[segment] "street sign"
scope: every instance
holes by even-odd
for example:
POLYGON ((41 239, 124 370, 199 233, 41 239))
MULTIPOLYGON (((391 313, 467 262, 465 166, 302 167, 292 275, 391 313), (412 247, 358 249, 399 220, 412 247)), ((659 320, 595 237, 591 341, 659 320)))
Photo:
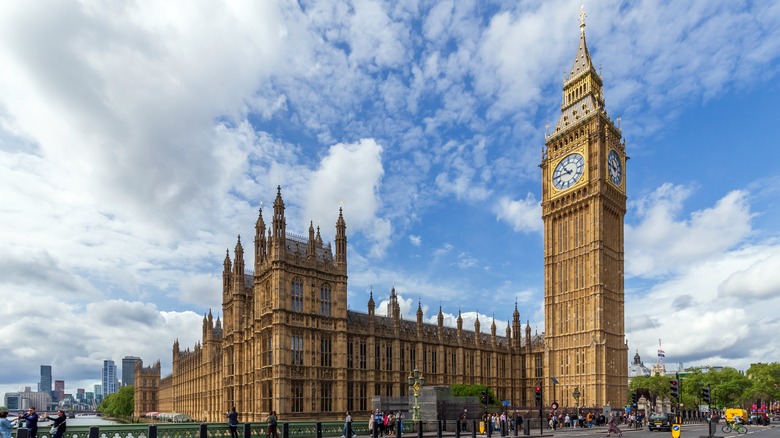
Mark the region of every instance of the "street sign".
POLYGON ((681 434, 681 425, 679 424, 673 424, 672 426, 671 433, 672 437, 675 438, 679 438, 681 434))
POLYGON ((551 405, 551 409, 553 410, 557 410, 559 406, 557 402, 553 402, 551 405))

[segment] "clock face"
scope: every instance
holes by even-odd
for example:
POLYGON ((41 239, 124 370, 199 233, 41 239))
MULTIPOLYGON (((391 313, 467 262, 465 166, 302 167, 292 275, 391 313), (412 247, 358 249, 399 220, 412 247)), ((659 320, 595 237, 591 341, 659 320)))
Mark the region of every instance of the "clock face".
POLYGON ((611 180, 615 185, 620 185, 622 178, 622 165, 617 153, 613 150, 610 150, 608 157, 608 173, 611 180))
POLYGON ((583 156, 578 153, 572 153, 560 161, 553 172, 552 180, 553 184, 557 189, 562 190, 569 188, 577 182, 583 174, 585 166, 585 161, 583 156))

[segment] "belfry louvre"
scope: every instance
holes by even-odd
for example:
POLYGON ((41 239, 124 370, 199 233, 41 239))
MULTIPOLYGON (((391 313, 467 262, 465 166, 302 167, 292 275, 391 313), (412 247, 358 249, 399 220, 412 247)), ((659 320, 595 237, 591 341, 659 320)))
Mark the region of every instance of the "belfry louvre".
POLYGON ((387 310, 377 315, 372 291, 364 313, 347 309, 347 233, 342 209, 338 212, 334 245, 323 243, 319 228, 310 225, 307 238, 287 233, 281 186, 277 190, 270 227, 266 226, 261 209, 255 225, 253 270, 245 269, 244 249, 239 236, 232 259, 228 251, 223 263, 222 320, 209 312, 202 321, 202 341, 183 351, 177 341, 173 343, 171 375, 161 378, 159 361, 149 367, 137 363, 135 377, 135 416, 154 411, 184 413, 199 421, 221 421, 231 406, 237 406, 243 421, 261 421, 273 409, 285 420, 342 418, 345 411, 368 412, 373 396, 408 396, 407 375, 416 368, 424 374, 426 385, 477 384, 489 386, 499 400, 510 400, 514 406, 533 406, 535 385, 544 387, 546 405, 554 398, 564 407, 574 407, 573 391, 577 388, 579 406, 623 406, 627 403, 628 347, 625 342, 623 269, 624 261, 623 220, 626 210, 626 148, 620 130, 605 112, 601 77, 594 68, 585 41, 585 17, 581 14, 579 47, 569 76, 564 81, 561 115, 553 133, 547 136, 541 166, 544 232, 545 334, 532 334, 528 322, 523 328, 517 306, 501 337, 493 320, 488 334, 482 333, 479 320, 465 329, 459 312, 456 327, 445 327, 441 307, 436 324, 425 323, 419 303, 415 321, 402 320, 396 290, 389 291, 387 310))

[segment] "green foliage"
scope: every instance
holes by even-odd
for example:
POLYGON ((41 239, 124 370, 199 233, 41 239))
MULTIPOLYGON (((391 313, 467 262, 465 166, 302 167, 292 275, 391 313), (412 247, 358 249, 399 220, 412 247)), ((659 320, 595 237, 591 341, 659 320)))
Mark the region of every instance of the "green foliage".
MULTIPOLYGON (((756 399, 773 400, 780 398, 780 363, 753 364, 745 375, 733 368, 726 368, 719 371, 710 369, 705 372, 698 370, 687 372, 680 376, 680 401, 690 408, 702 404, 702 388, 709 386, 711 390, 711 405, 716 408, 739 407, 749 407, 756 399)), ((675 377, 657 375, 650 377, 635 377, 631 382, 627 399, 630 400, 630 394, 639 389, 644 389, 661 399, 668 399, 670 395, 670 380, 675 377)))
POLYGON ((96 409, 100 412, 111 415, 126 416, 132 416, 134 407, 134 387, 132 385, 121 387, 118 393, 109 394, 96 409))
POLYGON ((494 404, 497 402, 494 395, 493 391, 485 385, 468 385, 457 384, 453 385, 450 385, 450 390, 452 395, 458 397, 474 397, 481 398, 482 392, 486 392, 488 396, 488 404, 494 404))

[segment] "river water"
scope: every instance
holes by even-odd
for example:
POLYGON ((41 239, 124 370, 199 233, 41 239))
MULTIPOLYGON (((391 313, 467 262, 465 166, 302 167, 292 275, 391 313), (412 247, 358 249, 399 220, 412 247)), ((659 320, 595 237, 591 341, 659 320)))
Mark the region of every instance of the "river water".
MULTIPOLYGON (((67 418, 67 426, 96 426, 112 424, 119 424, 119 423, 104 418, 99 416, 91 415, 84 416, 76 416, 73 418, 67 418)), ((40 423, 44 425, 47 423, 40 423)))

